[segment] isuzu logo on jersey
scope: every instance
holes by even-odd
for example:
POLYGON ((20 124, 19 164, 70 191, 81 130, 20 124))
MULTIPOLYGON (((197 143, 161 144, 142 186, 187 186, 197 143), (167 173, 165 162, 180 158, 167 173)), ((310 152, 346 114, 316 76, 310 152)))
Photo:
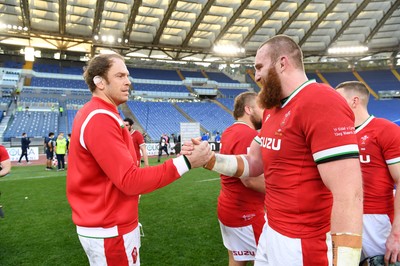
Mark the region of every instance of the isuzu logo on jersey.
POLYGON ((261 145, 264 149, 265 148, 272 150, 280 150, 281 146, 281 139, 269 138, 265 137, 261 137, 261 145))
POLYGON ((249 256, 247 255, 255 256, 255 252, 253 251, 232 251, 233 255, 236 256, 249 256))
POLYGON ((359 158, 360 156, 360 162, 363 163, 370 163, 370 155, 361 155, 360 153, 359 158))

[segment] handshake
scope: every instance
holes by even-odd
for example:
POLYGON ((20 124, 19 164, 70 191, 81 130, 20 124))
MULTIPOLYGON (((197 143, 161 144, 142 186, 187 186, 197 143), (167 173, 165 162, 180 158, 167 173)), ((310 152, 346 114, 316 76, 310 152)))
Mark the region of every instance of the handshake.
POLYGON ((211 151, 211 149, 207 141, 201 141, 200 138, 192 138, 191 141, 185 141, 182 146, 180 154, 185 156, 188 160, 191 166, 191 168, 196 168, 201 167, 205 165, 211 160, 215 157, 215 153, 211 151))

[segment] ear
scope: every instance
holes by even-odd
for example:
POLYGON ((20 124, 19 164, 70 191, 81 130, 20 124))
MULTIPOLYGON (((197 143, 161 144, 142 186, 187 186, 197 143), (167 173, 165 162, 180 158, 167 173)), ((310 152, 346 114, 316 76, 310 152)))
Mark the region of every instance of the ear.
POLYGON ((355 96, 352 98, 351 105, 353 108, 357 107, 360 103, 360 98, 357 96, 355 96))
POLYGON ((246 114, 250 115, 251 113, 251 108, 249 106, 245 106, 244 110, 246 114))
POLYGON ((94 84, 99 88, 101 89, 105 89, 104 88, 103 78, 100 76, 95 76, 93 79, 94 84))
POLYGON ((278 64, 279 70, 280 74, 281 73, 287 68, 288 64, 288 59, 287 57, 283 55, 284 56, 280 56, 279 61, 279 66, 278 64))

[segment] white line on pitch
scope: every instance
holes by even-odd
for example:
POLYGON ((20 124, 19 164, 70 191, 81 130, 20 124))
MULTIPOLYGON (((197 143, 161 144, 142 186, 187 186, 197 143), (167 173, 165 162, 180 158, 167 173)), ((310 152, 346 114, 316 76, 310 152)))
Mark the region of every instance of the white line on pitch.
POLYGON ((4 177, 0 179, 0 182, 13 181, 25 180, 34 179, 50 178, 55 177, 61 177, 58 175, 50 175, 52 176, 46 175, 48 176, 42 176, 28 177, 12 178, 13 177, 7 178, 7 176, 4 177))
POLYGON ((211 181, 220 180, 220 178, 212 178, 214 179, 209 179, 197 181, 195 182, 207 182, 211 181))

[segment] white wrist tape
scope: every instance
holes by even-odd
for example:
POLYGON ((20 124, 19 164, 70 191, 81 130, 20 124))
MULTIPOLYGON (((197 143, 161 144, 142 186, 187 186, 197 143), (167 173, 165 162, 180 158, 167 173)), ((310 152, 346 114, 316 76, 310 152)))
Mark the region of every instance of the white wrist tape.
POLYGON ((362 239, 361 235, 350 233, 339 233, 335 234, 332 234, 333 252, 333 266, 350 266, 354 265, 355 266, 359 265, 361 255, 362 239))
POLYGON ((247 160, 244 155, 230 155, 216 154, 204 167, 207 169, 215 171, 219 173, 227 176, 243 178, 249 176, 249 165, 247 160))

